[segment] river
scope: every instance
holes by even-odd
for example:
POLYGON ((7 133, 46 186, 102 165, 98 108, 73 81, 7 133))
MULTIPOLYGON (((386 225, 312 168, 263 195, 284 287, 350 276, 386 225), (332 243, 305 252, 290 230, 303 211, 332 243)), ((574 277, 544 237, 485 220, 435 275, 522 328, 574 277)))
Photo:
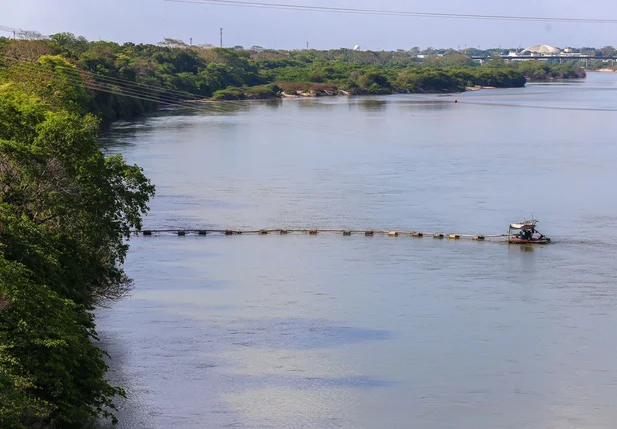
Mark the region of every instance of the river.
POLYGON ((413 428, 612 428, 617 418, 617 343, 613 337, 617 319, 617 176, 614 122, 617 117, 617 73, 590 73, 586 80, 528 84, 525 89, 487 90, 449 96, 426 95, 272 100, 256 102, 210 104, 199 111, 162 112, 134 123, 118 123, 100 142, 108 153, 122 152, 129 162, 140 164, 158 188, 145 228, 329 228, 394 229, 491 234, 506 233, 508 224, 536 215, 539 230, 553 239, 551 246, 527 248, 498 243, 354 235, 183 236, 134 237, 125 269, 136 282, 130 297, 97 312, 101 343, 111 356, 111 380, 127 388, 128 399, 120 403, 118 429, 272 428, 413 428))

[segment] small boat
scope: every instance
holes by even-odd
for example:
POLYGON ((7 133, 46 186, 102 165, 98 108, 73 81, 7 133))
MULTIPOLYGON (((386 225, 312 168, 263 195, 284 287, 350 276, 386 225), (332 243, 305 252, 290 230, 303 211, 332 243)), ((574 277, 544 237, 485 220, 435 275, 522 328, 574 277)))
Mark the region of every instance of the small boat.
POLYGON ((539 232, 536 228, 537 220, 534 219, 530 220, 524 220, 523 222, 510 224, 507 239, 508 244, 549 244, 551 240, 539 232))

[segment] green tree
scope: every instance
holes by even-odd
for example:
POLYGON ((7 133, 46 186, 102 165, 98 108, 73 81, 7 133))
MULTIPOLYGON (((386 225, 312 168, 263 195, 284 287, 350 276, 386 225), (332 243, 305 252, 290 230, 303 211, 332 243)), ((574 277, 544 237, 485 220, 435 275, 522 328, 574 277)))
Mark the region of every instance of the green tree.
POLYGON ((119 298, 129 289, 130 281, 122 269, 131 231, 141 229, 141 220, 154 189, 139 167, 127 165, 120 156, 105 158, 98 147, 99 119, 84 113, 84 96, 87 102, 88 92, 66 77, 67 64, 55 57, 44 57, 39 61, 45 73, 21 76, 10 69, 0 87, 0 385, 0 428, 18 428, 35 422, 52 423, 59 427, 81 427, 87 419, 113 411, 113 396, 123 394, 121 389, 110 386, 104 378, 107 367, 101 351, 95 346, 96 334, 91 311, 97 303, 119 298))
POLYGON ((600 52, 603 57, 612 57, 616 55, 617 55, 617 50, 612 46, 606 46, 602 48, 601 47, 600 52))

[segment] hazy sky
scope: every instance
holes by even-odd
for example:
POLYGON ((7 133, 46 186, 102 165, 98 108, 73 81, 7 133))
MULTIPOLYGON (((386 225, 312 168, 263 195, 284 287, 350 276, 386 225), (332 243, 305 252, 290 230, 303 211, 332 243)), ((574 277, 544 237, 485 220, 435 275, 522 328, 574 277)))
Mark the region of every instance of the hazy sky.
MULTIPOLYGON (((0 25, 38 31, 47 34, 67 31, 94 40, 100 39, 121 42, 129 41, 155 43, 167 36, 188 41, 192 36, 194 44, 209 43, 219 45, 219 27, 224 27, 224 45, 260 45, 266 47, 292 49, 305 47, 307 40, 312 48, 324 49, 360 45, 362 49, 408 49, 414 46, 425 47, 510 47, 546 44, 560 47, 617 45, 617 24, 545 23, 355 15, 263 9, 167 2, 160 0, 0 0, 0 25)), ((617 19, 617 0, 519 0, 515 1, 473 0, 260 0, 272 3, 278 3, 404 11, 504 15, 617 19)))

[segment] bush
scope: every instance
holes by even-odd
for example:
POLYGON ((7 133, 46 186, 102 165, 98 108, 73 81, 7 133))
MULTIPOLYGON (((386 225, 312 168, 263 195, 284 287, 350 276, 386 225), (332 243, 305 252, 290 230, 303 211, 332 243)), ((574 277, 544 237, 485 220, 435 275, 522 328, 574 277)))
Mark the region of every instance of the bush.
POLYGON ((270 85, 265 85, 249 87, 243 89, 247 98, 252 99, 266 99, 277 98, 282 90, 280 87, 275 84, 268 84, 270 85))
POLYGON ((243 100, 246 98, 246 94, 244 92, 241 88, 228 88, 223 90, 219 90, 214 93, 212 97, 215 100, 243 100))

